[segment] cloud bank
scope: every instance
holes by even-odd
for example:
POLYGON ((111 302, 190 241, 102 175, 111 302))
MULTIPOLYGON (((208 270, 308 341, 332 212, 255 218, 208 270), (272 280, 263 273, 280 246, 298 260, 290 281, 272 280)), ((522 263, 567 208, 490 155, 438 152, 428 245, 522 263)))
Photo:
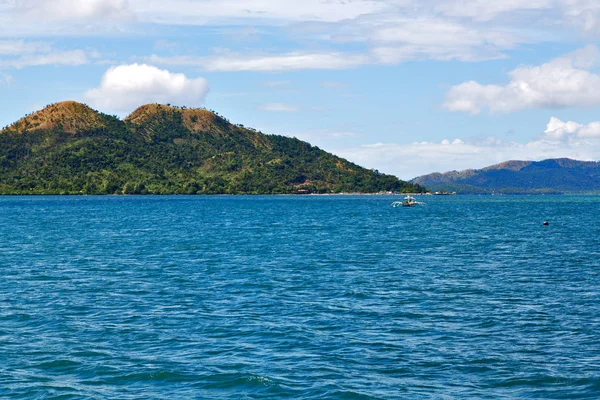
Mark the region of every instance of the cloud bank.
POLYGON ((416 142, 408 144, 378 143, 333 151, 339 155, 368 168, 375 168, 398 176, 403 179, 411 179, 424 174, 454 170, 475 169, 510 160, 526 160, 537 161, 549 158, 559 158, 566 157, 580 160, 597 161, 600 153, 600 121, 583 124, 571 121, 564 122, 552 116, 545 131, 532 141, 525 143, 504 141, 494 137, 466 139, 445 140, 439 143, 425 142, 416 142))
MULTIPOLYGON (((507 57, 507 51, 526 43, 570 40, 577 30, 586 38, 600 33, 600 3, 588 0, 515 0, 494 2, 485 0, 358 0, 351 1, 337 0, 257 0, 250 2, 242 0, 174 0, 167 2, 155 0, 11 0, 0 3, 0 37, 92 35, 96 34, 125 35, 148 25, 223 27, 226 32, 243 27, 261 27, 267 36, 288 37, 301 46, 294 51, 290 48, 271 55, 235 54, 225 58, 213 57, 201 64, 209 71, 269 71, 291 69, 329 68, 340 69, 367 64, 395 64, 410 60, 445 60, 478 61, 507 57), (340 44, 351 43, 365 46, 361 54, 347 54, 340 44), (322 46, 306 46, 315 42, 322 46), (276 67, 268 68, 270 62, 276 67)), ((182 65, 194 58, 182 56, 161 62, 147 61, 159 65, 182 65)))

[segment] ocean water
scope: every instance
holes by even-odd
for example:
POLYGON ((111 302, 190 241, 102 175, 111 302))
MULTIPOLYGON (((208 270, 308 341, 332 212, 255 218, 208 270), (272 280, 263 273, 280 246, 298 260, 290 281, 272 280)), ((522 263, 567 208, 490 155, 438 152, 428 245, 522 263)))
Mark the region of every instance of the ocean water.
POLYGON ((532 398, 555 399, 600 398, 600 196, 473 196, 423 197, 426 207, 391 208, 392 196, 224 197, 0 197, 0 398, 39 399, 282 399, 495 399, 532 398))

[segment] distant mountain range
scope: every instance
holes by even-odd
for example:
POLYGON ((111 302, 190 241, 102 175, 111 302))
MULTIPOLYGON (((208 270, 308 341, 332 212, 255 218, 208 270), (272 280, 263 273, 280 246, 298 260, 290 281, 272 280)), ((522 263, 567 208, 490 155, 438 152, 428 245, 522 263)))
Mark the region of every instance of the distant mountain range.
POLYGON ((242 194, 372 192, 388 191, 403 192, 424 192, 424 188, 372 170, 366 169, 295 138, 265 134, 241 125, 236 125, 214 112, 202 109, 177 108, 166 105, 151 104, 140 107, 123 120, 96 111, 81 103, 67 101, 54 104, 23 118, 0 131, 0 194, 242 194))
POLYGON ((470 169, 462 171, 454 171, 424 175, 411 180, 412 183, 424 186, 433 191, 453 191, 466 194, 489 193, 523 194, 530 193, 573 193, 600 192, 600 162, 579 161, 566 158, 559 159, 549 159, 537 162, 529 161, 509 161, 481 169, 470 169))

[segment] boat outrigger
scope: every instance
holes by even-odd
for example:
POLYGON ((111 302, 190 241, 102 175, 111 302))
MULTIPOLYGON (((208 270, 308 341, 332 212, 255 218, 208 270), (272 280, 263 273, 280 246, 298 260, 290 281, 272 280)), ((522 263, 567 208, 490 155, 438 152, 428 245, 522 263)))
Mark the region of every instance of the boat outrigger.
POLYGON ((417 201, 416 200, 415 198, 409 195, 402 200, 404 201, 396 201, 391 204, 394 207, 402 206, 403 207, 412 207, 418 205, 425 205, 425 203, 417 201))

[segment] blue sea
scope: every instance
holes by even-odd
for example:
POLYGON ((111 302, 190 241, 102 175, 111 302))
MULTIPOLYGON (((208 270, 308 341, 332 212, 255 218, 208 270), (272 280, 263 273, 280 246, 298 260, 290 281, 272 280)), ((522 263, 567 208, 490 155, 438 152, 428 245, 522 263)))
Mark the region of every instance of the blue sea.
POLYGON ((38 197, 0 197, 0 399, 509 399, 520 398, 567 399, 600 399, 600 196, 457 196, 420 197, 425 207, 391 208, 392 196, 38 197))

